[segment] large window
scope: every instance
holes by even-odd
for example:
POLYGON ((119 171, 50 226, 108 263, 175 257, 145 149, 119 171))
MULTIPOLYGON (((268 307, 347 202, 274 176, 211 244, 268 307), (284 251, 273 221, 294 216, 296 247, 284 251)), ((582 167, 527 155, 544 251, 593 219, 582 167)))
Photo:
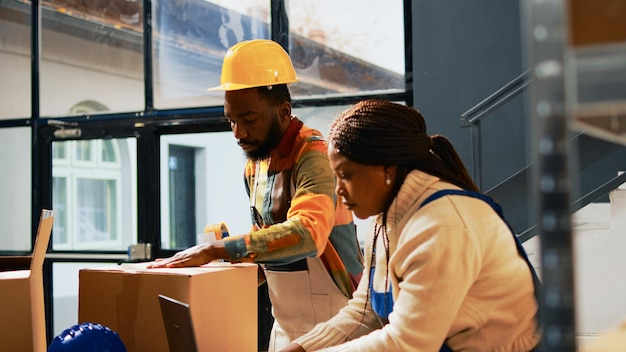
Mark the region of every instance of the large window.
POLYGON ((206 225, 224 221, 233 235, 250 231, 249 204, 243 181, 244 155, 222 117, 223 93, 205 90, 219 84, 223 57, 229 47, 242 40, 272 38, 287 46, 300 81, 290 87, 297 117, 326 135, 332 119, 351 102, 365 95, 401 96, 405 94, 403 0, 382 3, 372 0, 336 2, 329 1, 209 0, 152 0, 150 26, 144 26, 144 2, 139 0, 90 1, 48 0, 39 2, 42 11, 32 12, 32 2, 20 0, 0 0, 0 164, 5 172, 0 172, 0 194, 5 202, 0 208, 0 220, 11 235, 0 235, 0 251, 30 251, 34 207, 45 205, 57 210, 47 263, 52 262, 52 271, 54 335, 76 322, 78 276, 80 268, 125 260, 129 245, 144 241, 153 245, 153 255, 165 256, 194 244, 206 225), (34 27, 33 14, 39 13, 41 28, 34 27), (360 18, 358 22, 347 20, 346 13, 360 18), (40 34, 38 43, 31 43, 34 34, 40 34), (80 133, 63 133, 62 129, 74 129, 80 133))

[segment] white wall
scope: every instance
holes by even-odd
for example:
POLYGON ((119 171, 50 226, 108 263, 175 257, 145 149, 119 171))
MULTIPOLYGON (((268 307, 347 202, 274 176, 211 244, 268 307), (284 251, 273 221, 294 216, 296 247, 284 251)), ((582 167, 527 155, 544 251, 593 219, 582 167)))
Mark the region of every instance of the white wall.
MULTIPOLYGON (((622 187, 610 192, 610 203, 593 203, 575 212, 572 218, 576 328, 579 345, 584 345, 626 322, 626 286, 625 282, 626 262, 626 195, 626 188, 622 187)), ((536 270, 541 273, 540 237, 535 237, 523 244, 536 270)))

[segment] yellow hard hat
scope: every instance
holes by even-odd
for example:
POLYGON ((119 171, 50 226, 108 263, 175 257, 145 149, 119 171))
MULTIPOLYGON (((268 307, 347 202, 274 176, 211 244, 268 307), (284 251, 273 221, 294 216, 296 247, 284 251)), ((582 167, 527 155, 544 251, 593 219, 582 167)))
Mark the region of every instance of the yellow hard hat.
POLYGON ((288 54, 279 44, 271 40, 257 39, 254 40, 242 41, 229 48, 224 58, 221 77, 219 86, 207 89, 210 91, 215 90, 230 91, 263 86, 267 86, 290 83, 298 81, 294 67, 288 54))

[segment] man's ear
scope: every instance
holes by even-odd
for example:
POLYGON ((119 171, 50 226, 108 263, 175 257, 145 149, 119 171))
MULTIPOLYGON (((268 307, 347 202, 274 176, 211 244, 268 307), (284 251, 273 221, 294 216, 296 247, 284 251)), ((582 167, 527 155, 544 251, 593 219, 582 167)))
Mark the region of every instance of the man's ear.
POLYGON ((291 114, 292 112, 290 103, 285 101, 279 105, 278 111, 282 122, 291 120, 291 114))

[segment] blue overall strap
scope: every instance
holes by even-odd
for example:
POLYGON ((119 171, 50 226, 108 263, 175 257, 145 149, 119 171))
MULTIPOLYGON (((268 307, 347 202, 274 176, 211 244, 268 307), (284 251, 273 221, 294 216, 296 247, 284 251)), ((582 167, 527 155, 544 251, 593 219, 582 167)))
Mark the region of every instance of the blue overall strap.
POLYGON ((446 344, 444 344, 439 351, 440 352, 455 352, 446 344))
MULTIPOLYGON (((468 196, 482 200, 489 204, 505 223, 509 229, 515 241, 517 250, 520 255, 526 262, 532 274, 534 287, 534 292, 538 305, 539 303, 539 293, 541 287, 541 283, 533 267, 521 242, 504 216, 501 206, 490 197, 481 193, 467 190, 446 189, 435 192, 425 199, 420 208, 435 200, 448 195, 461 195, 468 196)), ((441 347, 440 352, 454 352, 445 344, 441 347)))

